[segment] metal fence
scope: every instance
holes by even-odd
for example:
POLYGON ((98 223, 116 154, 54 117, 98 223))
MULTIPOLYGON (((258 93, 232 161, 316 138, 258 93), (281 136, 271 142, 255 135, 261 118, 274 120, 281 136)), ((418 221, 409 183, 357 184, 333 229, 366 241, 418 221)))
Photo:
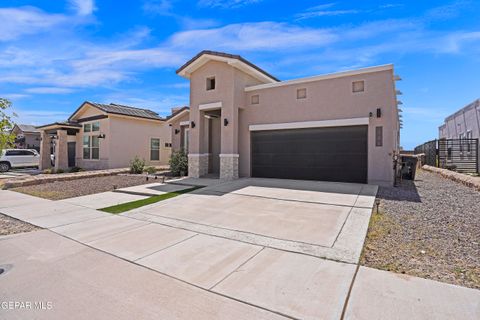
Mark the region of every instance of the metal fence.
POLYGON ((433 140, 420 145, 415 148, 415 154, 425 154, 425 159, 424 164, 437 167, 453 170, 465 173, 479 173, 479 143, 478 139, 441 139, 439 140, 433 140))

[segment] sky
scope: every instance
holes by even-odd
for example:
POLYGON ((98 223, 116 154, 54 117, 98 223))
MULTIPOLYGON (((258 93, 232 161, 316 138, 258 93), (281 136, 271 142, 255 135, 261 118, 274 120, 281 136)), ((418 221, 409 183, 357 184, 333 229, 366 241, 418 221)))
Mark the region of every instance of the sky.
POLYGON ((172 107, 189 105, 189 82, 175 74, 176 69, 200 51, 206 49, 239 54, 280 79, 285 80, 391 63, 402 80, 397 83, 397 89, 402 91, 403 128, 401 132, 401 145, 407 150, 425 141, 436 138, 444 118, 480 96, 480 1, 344 1, 208 0, 187 1, 177 0, 36 0, 1 0, 0 5, 0 96, 12 100, 17 122, 38 125, 66 119, 84 101, 124 104, 151 109, 166 117, 172 107))

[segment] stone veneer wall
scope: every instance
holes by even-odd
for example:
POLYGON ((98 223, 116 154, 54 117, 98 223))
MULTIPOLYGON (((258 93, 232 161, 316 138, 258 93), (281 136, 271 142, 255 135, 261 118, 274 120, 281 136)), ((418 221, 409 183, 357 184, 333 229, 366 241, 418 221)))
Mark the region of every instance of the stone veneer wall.
POLYGON ((238 179, 239 177, 239 169, 238 171, 239 163, 239 155, 237 154, 220 154, 220 179, 225 180, 229 180, 238 179))
POLYGON ((208 174, 208 154, 188 154, 188 176, 194 178, 198 178, 207 174, 208 174))

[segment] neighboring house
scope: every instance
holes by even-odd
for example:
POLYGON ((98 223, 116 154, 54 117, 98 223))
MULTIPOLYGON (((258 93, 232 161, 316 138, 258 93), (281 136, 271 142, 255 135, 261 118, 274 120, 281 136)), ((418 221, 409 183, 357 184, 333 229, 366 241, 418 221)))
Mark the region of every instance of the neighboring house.
POLYGON ((446 118, 444 122, 439 128, 439 138, 453 139, 474 138, 480 138, 480 99, 477 99, 461 109, 446 118))
MULTIPOLYGON (((392 185, 394 180, 393 157, 399 148, 399 122, 393 66, 387 65, 293 80, 281 81, 239 56, 211 51, 202 51, 176 71, 179 75, 190 80, 190 100, 188 137, 189 176, 196 177, 218 174, 221 179, 235 179, 239 177, 259 177, 339 181, 392 185)), ((173 128, 179 129, 176 124, 174 116, 169 120, 173 128)), ((185 110, 183 112, 182 127, 187 127, 185 110)))
POLYGON ((11 132, 11 133, 15 135, 15 148, 20 149, 36 149, 38 152, 40 149, 40 132, 35 126, 31 125, 19 124, 15 124, 11 132))
POLYGON ((185 106, 180 108, 172 108, 172 114, 168 117, 166 121, 171 128, 171 133, 172 151, 178 151, 182 149, 188 153, 188 145, 189 133, 188 135, 190 125, 189 116, 189 108, 185 106))
POLYGON ((102 169, 128 167, 132 159, 137 156, 141 159, 145 159, 147 165, 167 165, 171 152, 171 133, 170 128, 163 118, 156 113, 150 110, 115 104, 102 104, 86 101, 69 118, 67 122, 58 122, 38 127, 41 131, 42 139, 40 152, 42 169, 50 167, 50 151, 53 144, 55 164, 55 169, 64 169, 76 166, 86 169, 102 169))

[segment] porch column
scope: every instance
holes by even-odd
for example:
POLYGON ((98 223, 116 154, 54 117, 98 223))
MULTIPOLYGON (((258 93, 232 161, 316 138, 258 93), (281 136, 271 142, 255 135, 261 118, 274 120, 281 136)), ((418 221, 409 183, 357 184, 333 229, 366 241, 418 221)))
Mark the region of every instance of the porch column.
POLYGON ((224 106, 221 111, 221 145, 220 164, 220 179, 225 180, 239 179, 239 165, 238 142, 238 123, 239 119, 238 115, 239 109, 233 105, 228 106, 224 106))
POLYGON ((45 131, 41 131, 40 152, 40 156, 39 169, 43 170, 51 168, 51 155, 50 157, 51 141, 50 136, 45 131))
POLYGON ((68 169, 68 154, 67 135, 67 131, 65 130, 57 130, 57 136, 55 148, 55 170, 61 169, 64 170, 68 169))
POLYGON ((204 112, 195 107, 195 111, 192 107, 190 119, 193 123, 190 124, 189 135, 188 171, 188 176, 194 178, 198 178, 207 174, 208 172, 208 125, 204 116, 204 112))

